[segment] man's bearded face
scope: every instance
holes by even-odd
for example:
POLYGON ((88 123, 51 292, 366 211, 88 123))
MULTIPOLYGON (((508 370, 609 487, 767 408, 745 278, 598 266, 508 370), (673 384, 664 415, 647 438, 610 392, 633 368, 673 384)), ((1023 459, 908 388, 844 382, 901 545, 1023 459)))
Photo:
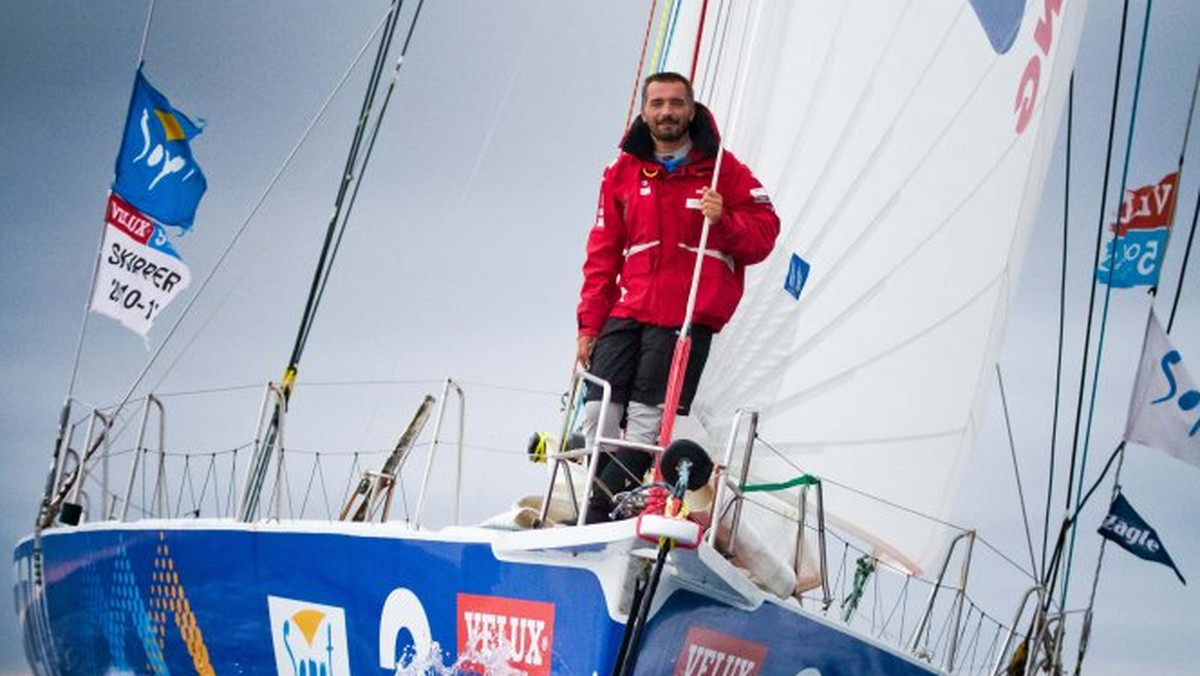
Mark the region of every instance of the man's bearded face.
POLYGON ((642 111, 642 116, 655 140, 667 143, 676 143, 687 136, 690 123, 694 113, 694 106, 687 93, 685 85, 679 82, 651 82, 647 89, 642 111))

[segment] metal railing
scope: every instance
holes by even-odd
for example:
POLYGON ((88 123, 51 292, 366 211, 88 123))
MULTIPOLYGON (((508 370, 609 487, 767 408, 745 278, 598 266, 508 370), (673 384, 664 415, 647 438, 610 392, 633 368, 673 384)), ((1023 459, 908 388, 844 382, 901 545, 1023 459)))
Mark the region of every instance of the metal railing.
POLYGON ((567 443, 570 438, 575 411, 573 405, 567 407, 557 449, 547 454, 547 461, 552 463, 548 486, 543 499, 538 521, 539 527, 547 525, 550 507, 554 497, 559 471, 565 472, 571 502, 576 512, 576 525, 583 526, 586 518, 586 507, 590 500, 602 454, 610 454, 621 448, 639 451, 658 457, 664 452, 661 446, 636 442, 617 437, 605 437, 601 431, 605 429, 612 395, 611 385, 605 380, 581 370, 573 375, 571 387, 567 402, 576 402, 583 394, 582 389, 587 382, 602 389, 595 437, 590 444, 581 449, 567 450, 567 443), (584 457, 588 459, 586 478, 581 497, 576 491, 568 463, 584 457))
MULTIPOLYGON (((321 518, 338 520, 338 509, 364 473, 387 494, 380 502, 384 522, 392 506, 392 490, 400 481, 399 468, 385 478, 375 459, 388 457, 388 449, 328 452, 292 449, 285 444, 286 412, 281 406, 269 455, 259 455, 260 471, 255 473, 253 451, 266 443, 266 431, 283 391, 269 382, 261 392, 253 439, 236 442, 235 447, 217 451, 170 451, 167 441, 167 407, 160 396, 148 395, 134 415, 136 437, 118 450, 122 427, 112 413, 73 400, 63 413, 65 423, 48 472, 46 505, 38 516, 49 527, 99 519, 128 521, 142 518, 211 517, 244 519, 321 518), (111 478, 119 471, 121 480, 111 478)), ((429 446, 423 474, 410 473, 411 487, 419 479, 420 496, 412 513, 406 505, 404 517, 416 528, 426 523, 434 484, 443 482, 441 470, 435 475, 432 465, 447 466, 442 447, 449 442, 455 445, 451 485, 452 523, 461 524, 465 436, 465 392, 457 382, 445 379, 432 436, 416 446, 429 446), (447 411, 448 400, 458 397, 457 411, 447 411), (455 424, 458 438, 444 428, 455 424)))
POLYGON ((465 396, 461 387, 451 379, 446 379, 435 420, 431 445, 424 470, 413 526, 419 528, 422 521, 428 488, 437 449, 447 401, 451 390, 457 395, 459 403, 458 409, 459 419, 455 464, 453 498, 453 511, 452 524, 459 525, 460 518, 462 460, 465 417, 465 396))

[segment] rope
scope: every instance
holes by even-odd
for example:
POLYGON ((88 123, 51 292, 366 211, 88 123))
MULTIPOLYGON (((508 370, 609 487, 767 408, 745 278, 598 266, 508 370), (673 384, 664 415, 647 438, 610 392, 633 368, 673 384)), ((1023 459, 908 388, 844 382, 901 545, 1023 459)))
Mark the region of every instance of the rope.
POLYGON ((641 84, 645 62, 645 58, 649 42, 650 33, 652 29, 657 0, 652 0, 644 35, 643 42, 636 73, 631 93, 627 116, 624 127, 627 131, 631 124, 638 94, 641 84))
MULTIPOLYGON (((1091 618, 1093 610, 1107 542, 1107 538, 1101 538, 1100 546, 1088 604, 1084 618, 1091 618)), ((1118 449, 1117 454, 1119 458, 1113 484, 1112 499, 1116 499, 1120 492, 1120 483, 1119 478, 1123 466, 1124 454, 1124 443, 1118 449)), ((1078 646, 1078 654, 1074 675, 1079 676, 1081 668, 1088 646, 1087 633, 1081 634, 1078 646)), ((1085 625, 1090 624, 1090 620, 1085 620, 1085 625)))
MULTIPOLYGON (((1113 286, 1111 282, 1106 285, 1099 334, 1095 367, 1093 373, 1087 422, 1084 439, 1084 447, 1080 467, 1079 481, 1081 487, 1086 468, 1096 398, 1106 332, 1109 305, 1113 286)), ((1130 159, 1138 108, 1141 79, 1145 58, 1145 52, 1153 0, 1147 0, 1137 69, 1135 78, 1133 99, 1125 150, 1120 195, 1122 199, 1126 192, 1130 159)), ((1068 554, 1066 575, 1064 580, 1062 602, 1066 603, 1066 591, 1068 585, 1077 529, 1073 529, 1068 554)), ((1114 233, 1110 255, 1109 271, 1115 271, 1117 249, 1121 238, 1119 228, 1114 233)))
MULTIPOLYGON (((879 503, 908 513, 962 532, 969 529, 953 523, 886 499, 875 496, 846 484, 824 477, 819 477, 823 483, 835 486, 879 503)), ((756 436, 756 442, 762 443, 766 448, 776 454, 778 458, 798 471, 804 471, 790 459, 760 436, 756 436)))
MULTIPOLYGON (((1181 295, 1189 257, 1196 230, 1197 217, 1200 217, 1200 191, 1198 191, 1196 206, 1176 290, 1174 297, 1166 330, 1168 334, 1172 328, 1179 300, 1181 295)), ((1198 64, 1196 77, 1193 88, 1188 114, 1184 137, 1178 161, 1178 186, 1182 186, 1182 170, 1197 98, 1197 92, 1200 87, 1200 64, 1198 64)), ((1174 219, 1174 211, 1178 204, 1177 196, 1172 206, 1172 222, 1174 219)), ((1168 243, 1170 235, 1168 233, 1168 243)), ((1165 261, 1165 251, 1163 257, 1165 261)))
MULTIPOLYGON (((372 31, 368 38, 345 71, 298 140, 283 161, 262 192, 247 216, 232 237, 209 272, 171 326, 163 340, 147 362, 115 409, 119 413, 132 398, 133 394, 158 358, 196 302, 201 296, 234 247, 247 230, 252 220, 264 202, 326 111, 349 77, 349 76, 384 23, 380 22, 372 31)), ((206 320, 205 326, 215 314, 215 310, 206 320)), ((232 294, 232 288, 221 303, 232 294)))
POLYGON ((320 453, 316 453, 314 460, 309 476, 301 506, 299 518, 303 518, 307 507, 308 501, 311 495, 313 485, 315 481, 318 469, 321 465, 320 460, 320 453))
POLYGON ((1067 261, 1070 202, 1070 175, 1072 150, 1074 80, 1074 73, 1072 73, 1068 90, 1068 104, 1066 136, 1066 150, 1064 164, 1064 188, 1062 242, 1060 270, 1059 303, 1059 319, 1055 379, 1054 403, 1051 424, 1051 436, 1041 552, 1040 567, 1034 573, 1039 577, 1045 574, 1051 506, 1055 479, 1060 406, 1062 395, 1063 358, 1065 334, 1065 319, 1067 272, 1067 261))
POLYGON ((694 45, 689 74, 689 80, 694 80, 697 66, 707 13, 709 0, 703 0, 700 13, 694 45))
POLYGON ((1024 530, 1032 571, 1037 572, 1037 562, 1035 558, 1029 521, 1023 487, 1011 424, 1005 389, 999 364, 996 364, 995 369, 1004 416, 1005 425, 1015 477, 1024 530))
POLYGON ((721 28, 718 35, 718 31, 714 30, 711 36, 711 40, 708 50, 703 81, 696 91, 698 98, 705 98, 710 88, 715 88, 716 73, 722 61, 732 13, 732 7, 726 0, 722 0, 721 4, 718 8, 717 19, 713 24, 720 24, 721 28), (725 14, 722 21, 722 10, 725 14))
POLYGON ((1110 114, 1105 166, 1102 184, 1101 205, 1094 250, 1094 258, 1091 268, 1091 280, 1088 304, 1088 313, 1085 327, 1076 411, 1064 509, 1067 513, 1071 512, 1078 456, 1079 429, 1082 418, 1082 408, 1085 391, 1097 282, 1094 270, 1098 269, 1104 225, 1104 205, 1107 200, 1107 195, 1112 156, 1112 151, 1120 86, 1129 4, 1129 0, 1125 0, 1119 39, 1114 86, 1110 114))
MULTIPOLYGON (((462 215, 473 192, 475 181, 489 152, 493 137, 498 127, 520 74, 523 70, 532 41, 538 27, 537 21, 529 22, 529 28, 522 45, 518 60, 486 133, 452 215, 449 219, 450 223, 457 224, 462 220, 462 215)), ((370 414, 363 426, 361 438, 366 438, 378 417, 382 403, 380 399, 376 399, 370 414)), ((394 372, 401 356, 401 346, 397 343, 395 352, 388 368, 389 373, 394 372)), ((544 9, 544 2, 538 6, 539 18, 544 9)), ((407 51, 408 43, 407 38, 403 48, 407 51)), ((414 23, 418 17, 414 16, 414 23)))
MULTIPOLYGON (((391 15, 389 13, 373 31, 344 74, 338 84, 322 106, 317 115, 306 129, 299 142, 293 148, 275 175, 269 183, 266 191, 262 194, 236 236, 227 248, 226 253, 230 249, 255 213, 282 174, 284 170, 323 114, 335 95, 340 89, 378 32, 380 27, 386 24, 391 15)), ((346 217, 347 218, 357 196, 358 191, 366 165, 371 155, 382 118, 385 113, 397 80, 402 62, 415 28, 424 0, 420 0, 411 22, 402 48, 402 52, 397 63, 389 89, 375 126, 364 162, 358 173, 358 178, 346 217)), ((160 385, 166 377, 174 368, 180 358, 189 350, 191 346, 227 301, 234 289, 240 286, 240 278, 239 283, 232 285, 230 290, 218 303, 214 309, 206 318, 199 329, 162 374, 156 386, 160 385)), ((214 268, 213 274, 224 258, 224 253, 214 268)), ((339 235, 335 249, 340 246, 341 236, 339 235)), ((324 286, 322 283, 321 293, 323 296, 324 286)), ((207 284, 207 278, 201 289, 207 284)), ((200 295, 197 291, 196 298, 200 295)))
POLYGON ((659 28, 651 58, 652 68, 657 72, 660 63, 666 32, 669 22, 669 17, 674 8, 678 0, 669 0, 664 5, 658 22, 659 28))
MULTIPOLYGON (((336 252, 335 241, 340 241, 340 232, 344 230, 348 221, 342 217, 343 205, 351 184, 355 177, 358 157, 367 123, 373 109, 385 62, 398 21, 402 0, 394 0, 385 18, 383 34, 376 52, 367 89, 360 105, 358 120, 344 165, 342 177, 335 199, 333 213, 330 218, 314 275, 289 364, 289 372, 294 372, 299 363, 312 327, 326 281, 334 263, 336 252)), ((285 383, 284 390, 284 400, 288 398, 291 388, 285 383)))
POLYGON ((666 38, 666 48, 661 56, 661 61, 659 65, 659 70, 663 70, 666 66, 668 59, 670 58, 671 50, 674 45, 675 34, 681 9, 683 3, 679 0, 674 0, 674 6, 666 38))
MULTIPOLYGON (((385 94, 378 113, 376 116, 366 151, 355 175, 354 187, 342 218, 343 226, 338 233, 331 257, 330 268, 340 249, 345 231, 345 224, 349 219, 356 201, 368 165, 373 152, 382 122, 396 88, 402 66, 424 2, 420 0, 411 21, 390 79, 388 88, 385 94)), ((322 300, 329 277, 328 271, 323 280, 316 301, 318 305, 322 300)), ((390 50, 391 33, 387 35, 388 45, 380 50, 382 55, 390 50)), ((381 70, 375 77, 382 77, 381 70)))
MULTIPOLYGON (((86 330, 89 318, 92 293, 89 292, 84 304, 83 315, 76 341, 76 345, 66 397, 67 402, 64 406, 68 405, 73 395, 77 380, 86 330)), ((139 73, 144 62, 144 55, 150 31, 155 4, 155 0, 149 0, 147 12, 138 52, 136 69, 139 73)), ((103 246, 103 240, 107 230, 106 224, 100 230, 100 240, 97 245, 97 254, 94 262, 90 292, 94 290, 100 266, 101 257, 100 252, 103 246)), ((132 108, 133 95, 131 91, 131 103, 130 108, 132 108)))
MULTIPOLYGON (((291 355, 281 383, 279 400, 275 403, 269 423, 252 458, 240 506, 240 518, 245 521, 253 519, 257 513, 268 461, 278 441, 282 417, 293 389, 300 360, 308 339, 322 295, 336 257, 337 248, 348 221, 342 210, 351 182, 355 177, 355 173, 367 123, 373 109, 387 55, 398 24, 402 0, 394 0, 384 20, 384 32, 377 49, 369 83, 361 104, 359 116, 347 157, 331 215, 291 355)), ((360 166, 359 181, 363 171, 360 166)))
POLYGON ((1181 269, 1175 294, 1171 309, 1166 332, 1170 333, 1174 321, 1179 300, 1182 294, 1184 281, 1193 244, 1197 228, 1197 222, 1200 217, 1200 189, 1197 192, 1197 199, 1181 269))

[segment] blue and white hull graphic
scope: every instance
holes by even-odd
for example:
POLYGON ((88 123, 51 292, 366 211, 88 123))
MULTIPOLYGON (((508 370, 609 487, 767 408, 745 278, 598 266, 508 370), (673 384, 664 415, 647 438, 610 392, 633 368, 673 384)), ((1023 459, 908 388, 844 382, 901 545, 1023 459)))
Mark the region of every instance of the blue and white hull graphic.
MULTIPOLYGON (((38 674, 277 674, 281 676, 333 676, 424 672, 424 665, 454 665, 460 673, 609 674, 621 642, 633 574, 653 549, 634 536, 632 522, 578 528, 510 533, 468 528, 426 533, 395 526, 310 522, 245 524, 199 520, 96 524, 47 532, 41 538, 40 571, 32 537, 16 547, 17 602, 31 662, 38 674)), ((639 655, 637 674, 926 675, 937 671, 796 608, 766 598, 713 551, 673 551, 639 655)))

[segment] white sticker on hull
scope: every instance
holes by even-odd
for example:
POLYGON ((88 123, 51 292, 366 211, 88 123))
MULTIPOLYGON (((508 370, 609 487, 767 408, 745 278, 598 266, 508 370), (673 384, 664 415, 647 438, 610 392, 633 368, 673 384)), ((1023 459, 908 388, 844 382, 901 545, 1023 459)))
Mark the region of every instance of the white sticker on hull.
POLYGON ((350 676, 348 653, 345 616, 342 608, 280 597, 268 596, 271 632, 278 676, 350 676))

